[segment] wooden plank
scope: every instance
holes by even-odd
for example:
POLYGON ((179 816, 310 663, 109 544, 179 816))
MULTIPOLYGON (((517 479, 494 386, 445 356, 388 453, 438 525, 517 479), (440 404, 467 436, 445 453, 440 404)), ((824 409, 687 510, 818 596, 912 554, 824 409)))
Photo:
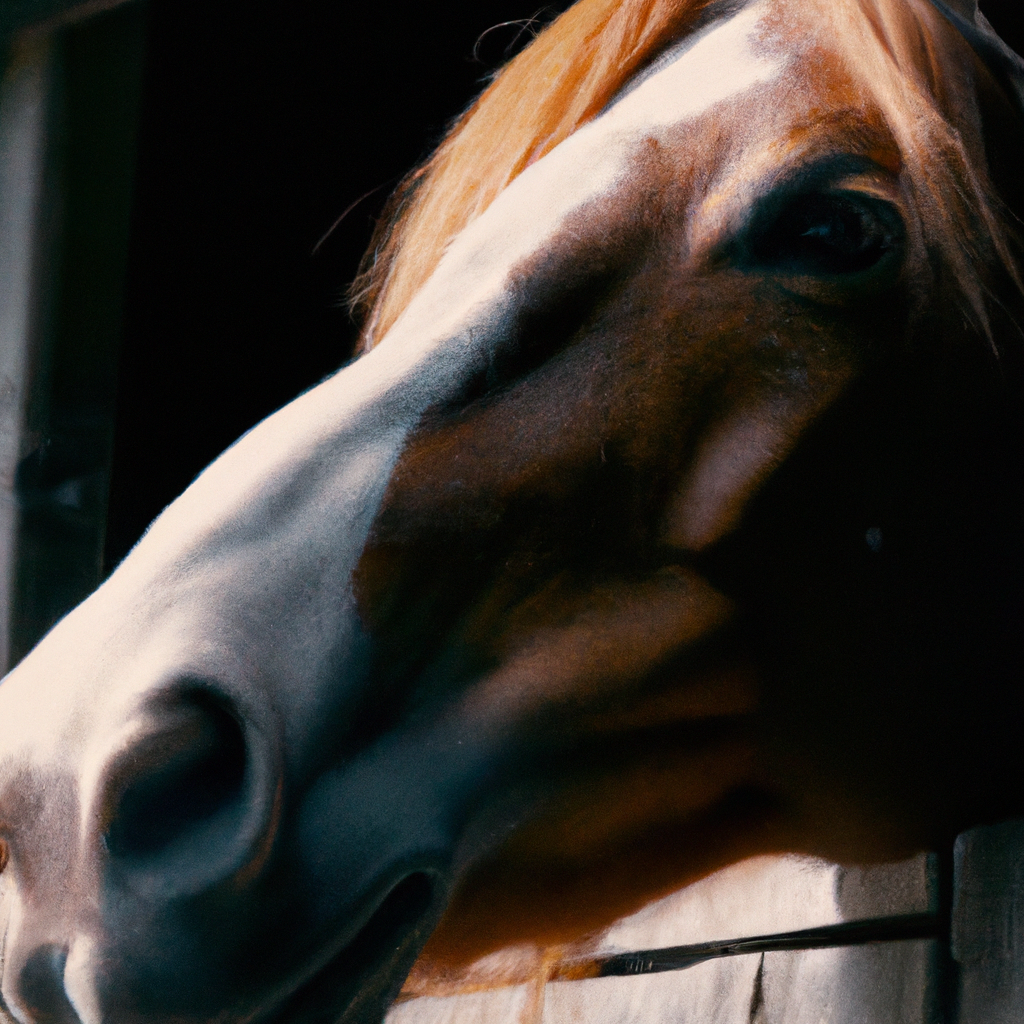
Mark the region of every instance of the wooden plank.
POLYGON ((539 988, 527 985, 440 998, 418 998, 400 1004, 388 1015, 388 1024, 598 1024, 920 1024, 933 1024, 932 987, 929 980, 936 954, 934 941, 927 940, 848 949, 743 956, 701 964, 685 971, 634 978, 609 978, 551 983, 539 988))
POLYGON ((898 863, 848 868, 821 860, 795 856, 754 858, 723 870, 668 897, 613 925, 602 936, 594 952, 604 953, 684 945, 799 930, 880 917, 934 912, 937 904, 938 881, 934 858, 922 855, 898 863))
POLYGON ((935 940, 917 940, 843 949, 765 955, 761 983, 760 1005, 753 1005, 748 1024, 931 1024, 934 1020, 934 989, 931 979, 938 954, 935 940))
MULTIPOLYGON (((854 948, 742 955, 704 962, 687 969, 654 975, 545 982, 582 950, 509 950, 483 960, 460 981, 465 990, 427 994, 425 988, 390 1011, 387 1024, 648 1024, 903 1024, 933 1024, 936 987, 932 980, 938 960, 937 942, 916 939, 854 948), (519 982, 502 987, 501 977, 519 982)), ((595 956, 819 927, 889 915, 930 913, 936 910, 938 885, 933 859, 921 856, 899 864, 847 869, 822 861, 796 857, 758 858, 723 870, 615 924, 587 948, 595 956)))
POLYGON ((607 978, 584 981, 560 982, 540 986, 524 984, 502 989, 438 998, 418 998, 399 1004, 387 1016, 387 1024, 688 1024, 747 1024, 760 958, 747 956, 705 963, 686 971, 635 978, 607 978))

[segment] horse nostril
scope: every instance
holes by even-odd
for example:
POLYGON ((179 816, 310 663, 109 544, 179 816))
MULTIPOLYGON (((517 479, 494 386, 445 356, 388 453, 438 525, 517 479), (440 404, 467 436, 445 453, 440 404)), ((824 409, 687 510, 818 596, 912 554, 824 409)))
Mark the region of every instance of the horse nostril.
POLYGON ((185 837, 193 837, 225 818, 241 817, 247 760, 246 742, 240 723, 224 704, 207 691, 197 690, 176 702, 163 729, 142 741, 115 769, 105 840, 109 852, 117 858, 143 858, 155 856, 185 837))
POLYGON ((9 849, 7 843, 2 839, 0 839, 0 874, 4 871, 7 866, 9 858, 9 849))
POLYGON ((66 995, 63 980, 67 951, 59 946, 48 944, 35 949, 24 963, 18 975, 18 994, 21 1005, 28 1013, 34 1024, 79 1024, 79 1019, 66 995))

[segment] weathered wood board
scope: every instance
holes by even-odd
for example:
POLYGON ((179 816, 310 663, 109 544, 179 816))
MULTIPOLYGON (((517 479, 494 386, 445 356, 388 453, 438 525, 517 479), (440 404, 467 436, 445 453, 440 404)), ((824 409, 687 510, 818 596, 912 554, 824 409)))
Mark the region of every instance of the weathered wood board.
POLYGON ((959 966, 959 1016, 956 1024, 1020 1024, 1024 1019, 1024 821, 1014 821, 991 827, 971 830, 958 838, 955 849, 956 886, 954 892, 951 951, 959 966))
POLYGON ((451 997, 415 999, 400 1005, 388 1017, 389 1024, 644 1024, 933 1024, 926 981, 935 943, 917 940, 881 947, 743 956, 708 962, 687 970, 636 978, 609 978, 576 982, 556 982, 544 986, 542 996, 530 985, 451 997))
MULTIPOLYGON (((1024 1020, 1024 821, 970 830, 958 838, 955 849, 950 959, 943 943, 933 940, 900 941, 840 949, 769 953, 714 960, 683 970, 648 976, 544 983, 542 970, 550 970, 556 958, 532 953, 538 974, 533 982, 458 994, 409 998, 392 1009, 387 1024, 748 1024, 1022 1024, 1024 1020)), ((594 947, 604 953, 688 944, 937 909, 938 881, 934 858, 921 857, 900 864, 854 869, 794 857, 762 858, 729 868, 611 927, 594 947)), ((497 955, 466 977, 466 985, 493 983, 503 967, 497 955)), ((506 953, 506 970, 519 970, 532 954, 523 950, 506 953)))
MULTIPOLYGON (((537 957, 535 982, 460 994, 409 999, 390 1012, 389 1024, 655 1024, 933 1024, 934 986, 928 982, 938 955, 935 941, 917 940, 842 949, 737 956, 706 962, 685 970, 645 976, 543 983, 543 971, 553 969, 558 954, 537 957)), ((596 943, 595 954, 665 947, 787 931, 896 914, 922 913, 936 908, 937 884, 932 859, 922 856, 900 864, 854 869, 798 857, 760 858, 728 868, 614 925, 596 943)), ((494 956, 463 980, 466 988, 498 977, 501 969, 501 956, 494 956)), ((529 951, 509 951, 505 968, 516 973, 515 956, 525 961, 529 951)))

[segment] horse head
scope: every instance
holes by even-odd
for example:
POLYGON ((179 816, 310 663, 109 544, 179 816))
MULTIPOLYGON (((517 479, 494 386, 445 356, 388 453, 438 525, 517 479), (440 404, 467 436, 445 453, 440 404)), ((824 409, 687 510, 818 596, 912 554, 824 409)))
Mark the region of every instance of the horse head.
POLYGON ((972 8, 910 0, 756 0, 734 3, 583 0, 510 66, 405 193, 370 278, 366 354, 247 433, 167 509, 101 589, 59 623, 0 686, 0 860, 3 1004, 19 1022, 378 1021, 417 956, 441 969, 510 942, 572 940, 727 862, 761 851, 798 850, 847 859, 893 856, 946 840, 966 825, 1021 808, 1022 794, 998 777, 1017 755, 1022 481, 1021 357, 1011 315, 1022 306, 1000 202, 1013 203, 1015 64, 972 8), (979 39, 1006 59, 988 62, 979 39))

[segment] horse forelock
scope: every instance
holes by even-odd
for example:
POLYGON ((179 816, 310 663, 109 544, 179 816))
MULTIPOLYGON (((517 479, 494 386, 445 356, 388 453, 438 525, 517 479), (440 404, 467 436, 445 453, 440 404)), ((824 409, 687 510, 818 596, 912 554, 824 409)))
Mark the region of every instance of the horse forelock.
MULTIPOLYGON (((514 178, 604 109, 638 75, 694 32, 747 6, 744 0, 580 0, 514 59, 457 122, 432 157, 398 188, 383 216, 351 292, 352 307, 363 316, 361 347, 364 352, 379 342, 435 268, 453 238, 485 209, 514 178)), ((978 79, 986 73, 964 37, 931 0, 833 0, 796 3, 780 0, 775 5, 780 31, 812 33, 845 70, 859 91, 858 103, 880 112, 900 152, 924 242, 979 333, 988 333, 987 298, 995 289, 990 268, 1001 267, 1020 288, 1007 214, 990 181, 982 135, 978 79)))

